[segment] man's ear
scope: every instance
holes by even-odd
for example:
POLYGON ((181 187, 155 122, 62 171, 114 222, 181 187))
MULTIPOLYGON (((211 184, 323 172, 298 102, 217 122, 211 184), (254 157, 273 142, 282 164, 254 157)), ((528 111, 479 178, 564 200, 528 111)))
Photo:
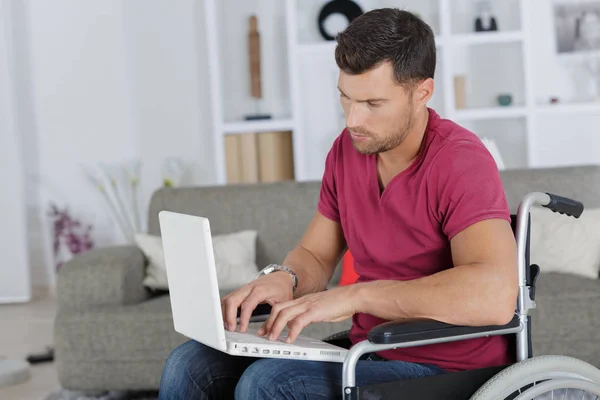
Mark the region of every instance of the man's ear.
POLYGON ((428 78, 418 83, 413 92, 414 99, 418 104, 423 105, 427 104, 431 98, 433 94, 434 90, 434 79, 428 78))

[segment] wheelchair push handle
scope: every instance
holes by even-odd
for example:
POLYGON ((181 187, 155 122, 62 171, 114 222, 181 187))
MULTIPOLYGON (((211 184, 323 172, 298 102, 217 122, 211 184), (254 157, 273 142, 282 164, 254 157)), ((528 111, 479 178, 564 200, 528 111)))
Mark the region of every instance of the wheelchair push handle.
POLYGON ((550 199, 549 203, 543 206, 555 212, 569 216, 577 218, 582 214, 584 210, 584 206, 581 202, 568 198, 549 193, 546 193, 550 199))

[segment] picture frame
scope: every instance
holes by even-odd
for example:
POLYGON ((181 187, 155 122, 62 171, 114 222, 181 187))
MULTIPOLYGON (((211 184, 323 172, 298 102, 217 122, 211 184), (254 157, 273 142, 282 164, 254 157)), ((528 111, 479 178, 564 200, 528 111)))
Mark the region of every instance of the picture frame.
POLYGON ((553 3, 553 10, 556 52, 560 55, 574 55, 588 53, 596 53, 600 54, 600 0, 588 0, 577 2, 567 1, 558 1, 553 3))

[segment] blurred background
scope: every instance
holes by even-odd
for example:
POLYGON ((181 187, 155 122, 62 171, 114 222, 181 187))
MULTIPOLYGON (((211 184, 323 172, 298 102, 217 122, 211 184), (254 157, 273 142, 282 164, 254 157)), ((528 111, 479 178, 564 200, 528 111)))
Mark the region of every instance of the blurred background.
MULTIPOLYGON (((327 39, 346 26, 353 13, 322 14, 326 0, 87 0, 0 0, 0 176, 5 188, 0 197, 1 222, 0 304, 0 326, 27 313, 49 337, 30 338, 32 352, 51 344, 52 304, 43 301, 40 314, 22 308, 42 294, 56 295, 56 277, 61 266, 75 256, 95 248, 131 243, 135 233, 147 230, 148 209, 153 192, 163 187, 245 184, 291 180, 320 181, 328 148, 345 125, 336 87, 335 41, 327 39)), ((482 137, 503 170, 576 166, 600 164, 600 0, 354 0, 361 11, 390 6, 410 10, 431 25, 436 35, 438 58, 435 93, 430 106, 445 118, 453 119, 482 137)), ((38 391, 48 393, 58 386, 54 372, 47 372, 47 385, 38 391)), ((26 338, 12 336, 6 343, 26 343, 26 338)))

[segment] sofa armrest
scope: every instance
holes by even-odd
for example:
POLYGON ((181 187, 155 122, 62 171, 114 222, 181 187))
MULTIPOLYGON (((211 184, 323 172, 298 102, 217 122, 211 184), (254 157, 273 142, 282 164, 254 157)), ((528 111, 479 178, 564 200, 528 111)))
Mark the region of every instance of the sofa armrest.
POLYGON ((147 299, 150 295, 143 284, 145 273, 145 257, 138 247, 131 245, 95 249, 77 256, 65 263, 58 273, 57 282, 57 300, 59 307, 76 308, 83 308, 99 305, 122 305, 138 303, 147 299))
POLYGON ((441 339, 456 340, 493 335, 498 335, 512 333, 516 332, 520 330, 520 320, 516 314, 508 324, 499 326, 460 326, 449 324, 434 320, 425 320, 405 322, 406 321, 392 321, 381 324, 371 329, 368 335, 368 339, 370 343, 383 345, 407 343, 427 340, 438 341, 441 339))

